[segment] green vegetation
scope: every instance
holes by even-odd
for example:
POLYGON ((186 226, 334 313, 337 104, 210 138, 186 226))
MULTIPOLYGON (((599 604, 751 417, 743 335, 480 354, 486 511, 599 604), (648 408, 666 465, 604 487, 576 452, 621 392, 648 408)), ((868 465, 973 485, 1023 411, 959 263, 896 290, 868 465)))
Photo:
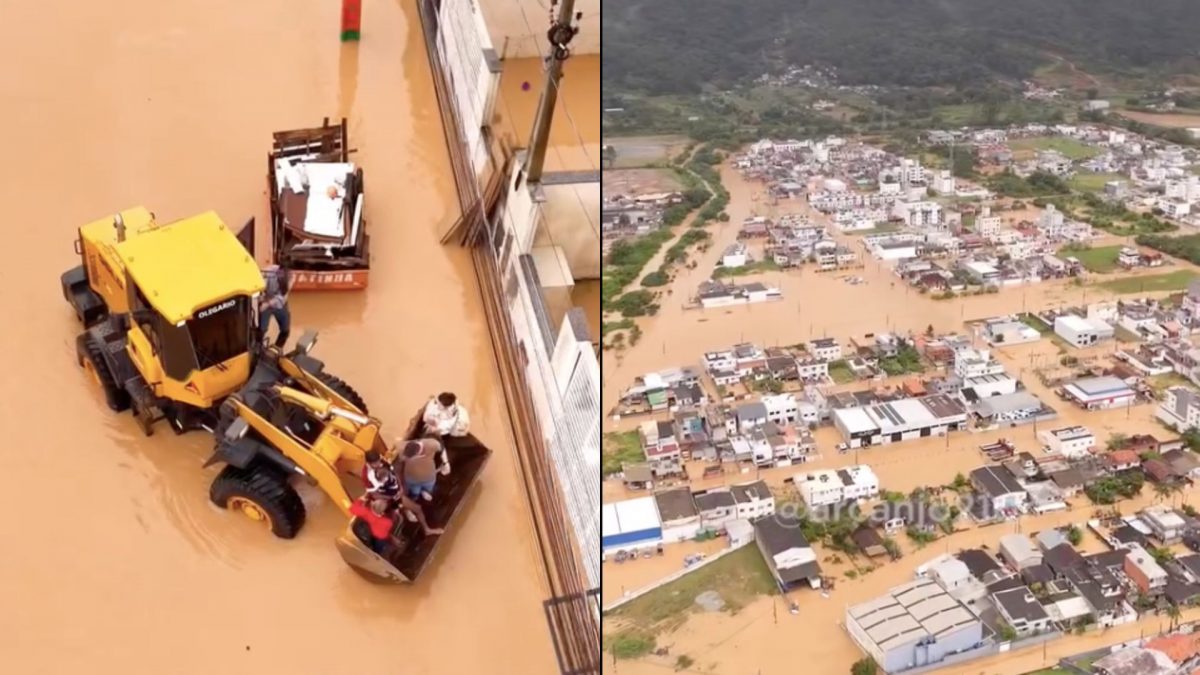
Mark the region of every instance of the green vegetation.
POLYGON ((783 392, 784 388, 783 382, 773 377, 767 377, 765 379, 751 382, 751 388, 758 392, 766 394, 779 394, 783 392))
POLYGON ((1122 180, 1125 178, 1121 174, 1107 173, 1079 172, 1068 180, 1069 186, 1076 191, 1092 193, 1097 192, 1102 192, 1108 182, 1116 180, 1122 180))
POLYGON ((845 360, 837 360, 830 363, 828 368, 831 379, 837 384, 844 384, 856 380, 857 378, 854 372, 845 360))
POLYGON ((685 654, 680 654, 676 660, 676 670, 685 670, 693 666, 695 662, 693 658, 685 654))
POLYGON ((1005 171, 989 177, 986 181, 988 187, 1003 196, 1018 198, 1027 198, 1043 196, 1066 194, 1070 192, 1070 186, 1058 176, 1043 172, 1034 172, 1027 177, 1023 178, 1010 171, 1005 171))
POLYGON ((1053 328, 1040 318, 1032 314, 1025 314, 1020 317, 1022 322, 1038 331, 1044 335, 1048 333, 1053 333, 1053 328))
POLYGON ((1035 0, 882 3, 872 0, 822 0, 804 3, 766 0, 750 12, 742 0, 707 0, 699 13, 693 3, 676 0, 608 0, 601 20, 605 43, 603 86, 609 108, 615 91, 644 91, 666 94, 692 93, 725 89, 790 64, 814 64, 836 68, 841 83, 895 85, 910 87, 941 86, 962 89, 1031 78, 1041 68, 1063 59, 1075 85, 1074 63, 1088 70, 1152 71, 1164 75, 1188 70, 1195 46, 1195 27, 1200 24, 1200 5, 1186 0, 1155 2, 1153 12, 1127 0, 1095 0, 1070 5, 1078 11, 1063 11, 1061 4, 1035 0))
POLYGON ((1068 217, 1084 220, 1096 227, 1118 236, 1153 234, 1175 231, 1178 227, 1171 223, 1162 220, 1150 213, 1139 213, 1128 210, 1121 204, 1108 202, 1091 193, 1084 193, 1076 199, 1055 201, 1056 206, 1068 217))
POLYGON ((867 656, 854 663, 851 668, 851 675, 874 675, 878 672, 876 663, 871 656, 867 656))
POLYGON ((638 431, 616 432, 605 434, 603 438, 602 459, 602 475, 607 476, 621 472, 623 464, 642 462, 646 459, 642 449, 638 431))
POLYGON ((644 647, 648 638, 652 641, 655 636, 684 624, 690 612, 695 610, 694 600, 699 594, 709 591, 717 591, 725 603, 725 611, 736 613, 760 596, 777 594, 777 585, 756 546, 746 546, 655 589, 605 614, 605 620, 611 619, 612 627, 605 626, 606 643, 605 648, 621 658, 629 658, 616 651, 619 639, 633 640, 635 646, 644 647))
POLYGON ((642 278, 641 285, 645 287, 658 287, 665 286, 669 281, 669 276, 661 269, 649 273, 642 278))
MULTIPOLYGON (((664 258, 664 266, 673 264, 685 261, 687 257, 687 249, 694 244, 706 241, 712 238, 708 231, 697 229, 691 229, 686 232, 668 249, 664 258)), ((660 268, 660 272, 665 271, 660 268)))
POLYGON ((629 319, 622 319, 622 320, 610 322, 606 321, 602 323, 602 338, 607 336, 609 333, 622 330, 627 330, 634 327, 634 322, 629 319))
POLYGON ((780 269, 773 259, 766 259, 746 264, 740 267, 717 267, 714 271, 713 278, 735 277, 769 271, 776 271, 780 269))
POLYGON ((1158 564, 1163 565, 1175 559, 1175 554, 1171 549, 1164 547, 1151 549, 1151 552, 1153 557, 1158 564))
POLYGON ((1110 273, 1116 269, 1118 256, 1121 246, 1115 245, 1105 247, 1089 248, 1074 246, 1066 246, 1059 250, 1058 255, 1062 257, 1072 256, 1077 258, 1087 270, 1097 273, 1110 273))
POLYGON ((1115 293, 1124 294, 1185 290, 1193 279, 1197 279, 1197 274, 1191 271, 1181 270, 1172 272, 1147 276, 1123 278, 1102 282, 1097 285, 1115 293))
POLYGON ((672 239, 674 233, 664 228, 634 239, 615 242, 605 262, 601 290, 603 310, 608 311, 613 308, 613 303, 624 288, 638 277, 649 260, 655 256, 663 244, 672 239))
POLYGON ((1015 152, 1032 152, 1050 150, 1057 151, 1069 159, 1074 160, 1087 159, 1100 154, 1100 149, 1069 137, 1053 136, 1051 137, 1039 137, 1018 139, 1010 142, 1009 147, 1015 152))
POLYGON ((656 648, 656 640, 655 636, 636 631, 626 631, 606 638, 606 649, 619 659, 635 659, 650 653, 656 648))
POLYGON ((1002 642, 1010 642, 1015 640, 1017 636, 1016 630, 1002 620, 997 627, 997 633, 998 639, 1002 642))
POLYGON ((1137 471, 1130 471, 1123 473, 1103 478, 1089 486, 1085 488, 1085 492, 1094 504, 1108 505, 1113 504, 1120 498, 1132 498, 1141 492, 1145 479, 1144 473, 1137 471))
POLYGON ((1170 237, 1158 235, 1144 235, 1137 237, 1136 241, 1140 245, 1154 249, 1168 255, 1188 261, 1194 264, 1200 264, 1200 233, 1175 237, 1170 237))
POLYGON ((1082 529, 1075 525, 1071 525, 1067 530, 1066 536, 1069 542, 1074 546, 1078 546, 1082 543, 1083 535, 1082 529))
POLYGON ((906 531, 907 536, 920 548, 937 539, 936 532, 926 531, 910 526, 906 531))
POLYGON ((620 296, 611 303, 611 309, 628 318, 655 314, 659 307, 654 301, 656 296, 651 291, 643 290, 629 292, 620 296))
POLYGON ((918 351, 911 346, 906 345, 899 349, 896 356, 881 358, 879 362, 879 367, 890 376, 902 375, 909 373, 919 373, 925 371, 925 366, 918 351))

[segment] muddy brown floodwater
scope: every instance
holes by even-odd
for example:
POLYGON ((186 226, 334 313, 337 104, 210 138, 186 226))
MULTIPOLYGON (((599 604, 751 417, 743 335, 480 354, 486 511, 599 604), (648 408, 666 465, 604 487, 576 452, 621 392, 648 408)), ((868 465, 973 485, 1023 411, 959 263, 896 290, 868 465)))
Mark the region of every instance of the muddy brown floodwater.
POLYGON ((10 672, 262 673, 441 672, 551 673, 554 660, 540 606, 545 594, 476 284, 465 251, 438 246, 438 237, 459 214, 414 2, 369 2, 361 46, 340 46, 338 2, 183 0, 167 3, 0 0, 0 39, 7 57, 0 64, 0 94, 8 158, 0 184, 5 210, 7 263, 0 272, 0 306, 6 318, 0 340, 6 359, 0 420, 7 432, 5 469, 0 474, 0 528, 6 539, 0 566, 0 657, 10 672), (210 504, 206 492, 216 470, 200 468, 212 445, 205 434, 141 436, 130 417, 110 414, 75 364, 73 343, 80 329, 60 296, 58 274, 77 263, 71 244, 81 223, 143 203, 165 221, 213 208, 234 225, 253 214, 266 234, 265 159, 273 130, 307 126, 343 112, 350 119, 351 139, 372 186, 368 203, 374 258, 371 289, 361 294, 299 296, 293 300, 294 322, 322 330, 318 353, 334 371, 357 386, 396 433, 429 394, 454 389, 472 409, 477 434, 496 451, 479 491, 417 585, 372 586, 343 564, 332 543, 345 520, 321 495, 309 495, 310 522, 296 540, 284 541, 210 504))

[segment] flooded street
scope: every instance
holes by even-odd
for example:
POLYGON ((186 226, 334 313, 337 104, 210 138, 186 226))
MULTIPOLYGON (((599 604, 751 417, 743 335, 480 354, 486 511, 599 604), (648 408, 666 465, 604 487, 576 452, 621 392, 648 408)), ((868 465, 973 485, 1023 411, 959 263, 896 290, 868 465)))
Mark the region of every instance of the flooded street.
MULTIPOLYGON (((803 200, 783 201, 776 207, 754 198, 762 189, 723 167, 723 182, 731 192, 730 223, 710 226, 714 241, 708 252, 691 254, 697 269, 677 268, 672 295, 663 295, 658 316, 637 320, 643 331, 641 342, 623 352, 605 351, 604 408, 609 411, 635 376, 675 366, 700 366, 703 352, 750 340, 762 346, 791 345, 815 337, 834 336, 845 345, 852 335, 889 330, 924 332, 929 324, 938 332, 970 333, 963 321, 1022 311, 1089 303, 1116 296, 1097 287, 1060 281, 1013 287, 994 294, 939 301, 907 288, 886 266, 868 258, 856 237, 834 234, 864 259, 864 269, 825 274, 811 270, 770 272, 738 278, 739 283, 758 281, 783 288, 783 301, 711 310, 683 309, 683 303, 710 274, 726 246, 736 240, 738 225, 750 215, 804 213, 829 226, 828 218, 811 212, 803 200), (862 276, 866 283, 851 286, 838 277, 862 276)), ((761 598, 735 615, 695 612, 679 630, 659 635, 656 646, 669 648, 669 655, 610 665, 610 672, 638 675, 665 672, 684 654, 694 660, 693 671, 719 674, 795 672, 798 661, 808 673, 844 672, 863 655, 841 626, 846 606, 869 600, 912 578, 915 568, 940 554, 983 545, 995 549, 1001 536, 1016 531, 1029 533, 1088 520, 1096 510, 1082 494, 1071 501, 1071 510, 978 529, 965 517, 957 524, 962 530, 919 549, 904 535, 897 538, 906 555, 898 562, 832 560, 833 552, 816 547, 825 572, 837 578, 836 588, 827 599, 810 590, 792 591, 787 599, 799 605, 799 615, 792 616, 781 598, 761 598)), ((978 446, 1003 438, 1013 441, 1019 450, 1041 455, 1037 430, 1080 424, 1092 429, 1102 447, 1113 434, 1150 433, 1162 439, 1174 437, 1153 420, 1154 404, 1091 412, 1069 405, 1039 380, 1037 369, 1057 366, 1063 351, 1049 339, 993 351, 1009 372, 1058 413, 1057 419, 1037 425, 908 441, 840 455, 833 448, 842 439, 832 427, 822 427, 815 433, 820 458, 803 466, 738 472, 729 467, 723 476, 702 479, 703 464, 688 466, 694 491, 763 478, 779 494, 785 491, 784 480, 798 473, 865 462, 875 469, 882 489, 907 493, 917 487, 944 485, 988 462, 978 446)), ((1158 616, 1137 624, 1087 636, 1063 638, 1047 646, 1047 661, 1158 629, 1158 616)), ((1016 675, 1042 666, 1041 648, 981 660, 945 671, 1016 675)), ((1153 490, 1145 489, 1137 499, 1120 502, 1120 513, 1130 513, 1155 501, 1153 490)), ((1065 352, 1083 359, 1110 356, 1117 346, 1114 342, 1095 348, 1065 352)), ((902 377, 874 383, 859 382, 833 387, 837 391, 896 386, 902 377)), ((606 418, 607 430, 631 430, 648 417, 630 416, 617 422, 606 418)), ((636 496, 614 481, 605 482, 605 501, 636 496)), ((1103 550, 1102 542, 1088 534, 1083 550, 1103 550)), ((1172 270, 1196 268, 1176 260, 1172 270)), ((1198 493, 1193 489, 1184 496, 1194 504, 1198 493)), ((749 244, 752 254, 759 255, 760 244, 749 244)), ((620 627, 610 618, 609 630, 620 627)))
POLYGON ((0 35, 9 56, 0 67, 0 91, 10 158, 0 189, 6 207, 8 265, 1 274, 0 304, 8 318, 0 341, 8 358, 4 374, 7 465, 0 477, 0 528, 9 538, 0 563, 0 655, 13 673, 58 673, 80 669, 145 673, 362 672, 553 672, 554 659, 541 608, 545 590, 468 252, 437 244, 459 212, 415 4, 396 0, 366 6, 361 46, 339 45, 339 3, 302 0, 74 3, 58 0, 30 3, 0 0, 0 35), (320 494, 306 494, 310 520, 298 538, 287 542, 208 502, 208 487, 217 469, 201 469, 213 443, 203 432, 175 437, 164 424, 145 439, 129 415, 113 416, 75 363, 74 340, 81 329, 61 297, 58 276, 79 262, 71 247, 81 224, 141 203, 165 222, 214 208, 233 228, 255 215, 260 242, 267 241, 266 159, 272 131, 310 126, 340 114, 349 117, 351 145, 371 187, 366 205, 374 256, 368 292, 296 296, 292 302, 294 328, 321 330, 316 356, 358 389, 395 435, 430 394, 453 389, 471 410, 475 433, 496 452, 480 486, 417 585, 373 586, 344 564, 332 544, 345 520, 320 494))

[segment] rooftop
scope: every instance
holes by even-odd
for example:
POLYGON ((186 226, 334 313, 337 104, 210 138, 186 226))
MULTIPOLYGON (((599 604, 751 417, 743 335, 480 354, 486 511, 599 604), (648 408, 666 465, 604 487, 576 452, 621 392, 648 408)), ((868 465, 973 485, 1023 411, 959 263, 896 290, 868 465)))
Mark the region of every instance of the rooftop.
POLYGON ((684 487, 656 493, 654 496, 662 522, 671 521, 695 517, 698 513, 692 495, 688 488, 684 487))
POLYGON ((1023 488, 1010 473, 999 467, 986 466, 971 471, 971 480, 982 490, 993 498, 1008 494, 1023 492, 1023 488))
POLYGON ((998 606, 1002 608, 1006 614, 1014 620, 1023 619, 1029 622, 1034 622, 1046 620, 1048 616, 1045 610, 1033 595, 1029 588, 1025 586, 1019 587, 995 593, 993 597, 998 606))
POLYGON ((978 619, 960 602, 952 597, 935 582, 927 579, 907 583, 892 589, 887 595, 849 608, 847 613, 862 629, 866 636, 885 652, 891 649, 926 638, 947 635, 972 624, 978 623, 978 619))

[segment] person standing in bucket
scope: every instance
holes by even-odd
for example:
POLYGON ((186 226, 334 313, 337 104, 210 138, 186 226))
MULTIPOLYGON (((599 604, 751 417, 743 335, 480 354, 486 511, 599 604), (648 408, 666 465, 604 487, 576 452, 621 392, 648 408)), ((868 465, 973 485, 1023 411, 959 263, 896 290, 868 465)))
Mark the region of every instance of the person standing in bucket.
POLYGON ((280 349, 285 345, 290 333, 290 310, 288 306, 288 298, 290 294, 292 281, 287 271, 276 263, 267 267, 263 274, 266 284, 266 288, 260 299, 259 308, 259 324, 260 338, 265 342, 271 318, 275 319, 279 331, 275 341, 275 346, 280 349))

